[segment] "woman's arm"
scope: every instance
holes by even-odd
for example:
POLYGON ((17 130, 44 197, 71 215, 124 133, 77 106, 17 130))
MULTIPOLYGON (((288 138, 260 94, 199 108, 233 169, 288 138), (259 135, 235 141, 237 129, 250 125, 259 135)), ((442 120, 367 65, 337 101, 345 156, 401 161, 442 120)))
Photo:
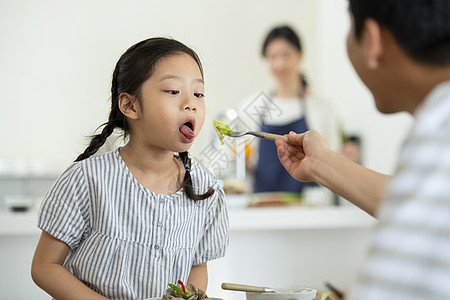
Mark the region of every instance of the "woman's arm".
POLYGON ((31 274, 34 282, 45 291, 56 299, 107 299, 90 289, 69 272, 63 265, 66 257, 69 250, 69 246, 43 230, 41 236, 34 254, 31 271, 31 274))
POLYGON ((188 283, 192 283, 193 284, 204 291, 206 291, 208 282, 207 267, 207 263, 201 263, 203 264, 196 265, 191 268, 191 271, 188 278, 188 283))
POLYGON ((390 177, 386 175, 373 171, 351 161, 332 151, 326 142, 317 131, 312 130, 301 134, 289 133, 290 145, 279 139, 276 140, 278 154, 280 161, 292 177, 300 181, 314 181, 347 199, 371 215, 375 214, 379 205, 383 200, 386 187, 390 177))

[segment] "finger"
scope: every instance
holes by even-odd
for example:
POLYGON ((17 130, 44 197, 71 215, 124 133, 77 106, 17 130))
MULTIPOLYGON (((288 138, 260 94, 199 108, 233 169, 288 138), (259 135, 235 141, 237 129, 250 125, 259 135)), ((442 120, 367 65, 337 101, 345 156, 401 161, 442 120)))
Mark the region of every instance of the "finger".
POLYGON ((276 144, 277 148, 285 146, 283 145, 286 144, 285 140, 284 140, 280 138, 276 138, 275 141, 275 146, 276 144))
POLYGON ((277 153, 280 160, 283 159, 289 159, 290 154, 289 153, 287 150, 287 149, 289 146, 286 142, 280 139, 276 141, 277 153))
POLYGON ((295 147, 288 145, 285 150, 286 154, 285 154, 288 158, 294 162, 300 160, 304 157, 303 150, 304 149, 300 146, 301 147, 299 150, 299 146, 295 147))
POLYGON ((288 170, 292 164, 289 153, 286 150, 286 145, 288 145, 284 142, 280 142, 282 143, 278 143, 277 147, 277 151, 278 157, 280 162, 283 166, 285 168, 288 170))
POLYGON ((280 143, 278 147, 277 146, 278 155, 279 159, 282 164, 289 162, 291 163, 296 162, 304 158, 303 148, 300 146, 293 146, 286 143, 280 143))
POLYGON ((305 135, 306 132, 301 134, 298 134, 292 131, 287 135, 287 136, 291 145, 295 145, 302 146, 305 135))
POLYGON ((280 140, 276 140, 275 142, 277 149, 277 153, 280 160, 285 157, 287 152, 286 151, 286 145, 287 145, 283 140, 279 139, 280 140))

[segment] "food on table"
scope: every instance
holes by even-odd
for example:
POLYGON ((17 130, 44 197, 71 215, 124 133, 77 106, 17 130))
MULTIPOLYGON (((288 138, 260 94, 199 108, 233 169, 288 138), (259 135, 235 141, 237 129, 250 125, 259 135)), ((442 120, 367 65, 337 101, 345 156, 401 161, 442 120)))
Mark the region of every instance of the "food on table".
POLYGON ((226 195, 227 194, 248 194, 251 192, 249 186, 248 188, 247 183, 242 181, 243 180, 231 179, 228 178, 223 180, 223 189, 226 195))
POLYGON ((331 293, 330 291, 326 291, 326 292, 321 293, 318 297, 313 300, 330 300, 332 299, 330 297, 331 293))
POLYGON ((177 284, 169 284, 170 289, 167 289, 166 294, 162 296, 162 300, 166 300, 170 299, 177 300, 182 300, 186 299, 191 300, 197 300, 208 299, 206 293, 202 290, 196 287, 194 284, 190 283, 185 286, 181 280, 178 280, 177 284))
POLYGON ((215 129, 219 137, 219 139, 222 145, 224 144, 223 139, 225 135, 228 135, 232 133, 232 131, 228 125, 224 123, 217 120, 214 120, 213 123, 215 129))

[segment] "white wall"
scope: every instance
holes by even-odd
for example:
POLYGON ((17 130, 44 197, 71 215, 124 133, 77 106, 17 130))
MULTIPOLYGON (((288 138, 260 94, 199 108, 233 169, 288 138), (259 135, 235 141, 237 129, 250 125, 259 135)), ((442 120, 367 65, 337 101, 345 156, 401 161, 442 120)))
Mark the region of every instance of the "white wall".
POLYGON ((19 1, 0 1, 0 37, 2 46, 0 50, 0 86, 2 93, 1 101, 4 113, 0 119, 3 147, 0 147, 0 159, 29 163, 37 161, 50 164, 60 170, 73 160, 84 148, 87 141, 85 137, 106 120, 109 109, 108 101, 111 75, 117 59, 129 46, 143 39, 153 36, 170 36, 185 42, 198 52, 205 66, 209 115, 207 122, 211 122, 215 113, 224 106, 238 102, 245 95, 267 85, 269 78, 261 62, 259 51, 261 39, 271 26, 280 22, 289 22, 305 31, 305 40, 314 40, 314 4, 310 1, 283 0, 277 4, 273 1, 209 1, 201 0, 179 1, 69 1, 47 0, 42 1, 18 0, 19 1))
POLYGON ((2 46, 0 50, 0 84, 3 113, 0 122, 2 145, 0 149, 0 161, 16 162, 23 168, 52 168, 59 172, 83 150, 89 136, 98 125, 106 120, 109 108, 108 102, 111 74, 119 55, 134 43, 151 36, 171 36, 191 46, 199 53, 205 66, 209 115, 205 127, 194 150, 209 142, 211 130, 208 125, 220 109, 226 106, 237 107, 238 102, 250 94, 269 89, 272 82, 259 53, 263 37, 274 24, 289 23, 301 33, 305 46, 305 62, 303 68, 312 83, 313 92, 324 96, 336 105, 343 116, 345 128, 362 134, 366 145, 364 155, 369 166, 387 172, 391 170, 394 159, 393 155, 380 155, 381 151, 395 149, 402 138, 406 125, 403 117, 383 117, 376 112, 368 93, 356 77, 346 57, 344 42, 348 21, 345 0, 283 0, 279 1, 231 0, 208 1, 204 0, 176 1, 105 1, 11 0, 0 2, 0 37, 2 46))

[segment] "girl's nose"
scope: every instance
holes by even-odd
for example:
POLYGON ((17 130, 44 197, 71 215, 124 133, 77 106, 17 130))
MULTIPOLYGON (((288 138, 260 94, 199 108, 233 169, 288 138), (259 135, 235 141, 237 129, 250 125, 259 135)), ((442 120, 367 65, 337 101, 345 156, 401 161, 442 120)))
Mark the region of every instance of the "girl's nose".
POLYGON ((192 97, 187 97, 187 98, 184 104, 184 110, 189 110, 196 111, 196 107, 194 99, 190 98, 192 97))

